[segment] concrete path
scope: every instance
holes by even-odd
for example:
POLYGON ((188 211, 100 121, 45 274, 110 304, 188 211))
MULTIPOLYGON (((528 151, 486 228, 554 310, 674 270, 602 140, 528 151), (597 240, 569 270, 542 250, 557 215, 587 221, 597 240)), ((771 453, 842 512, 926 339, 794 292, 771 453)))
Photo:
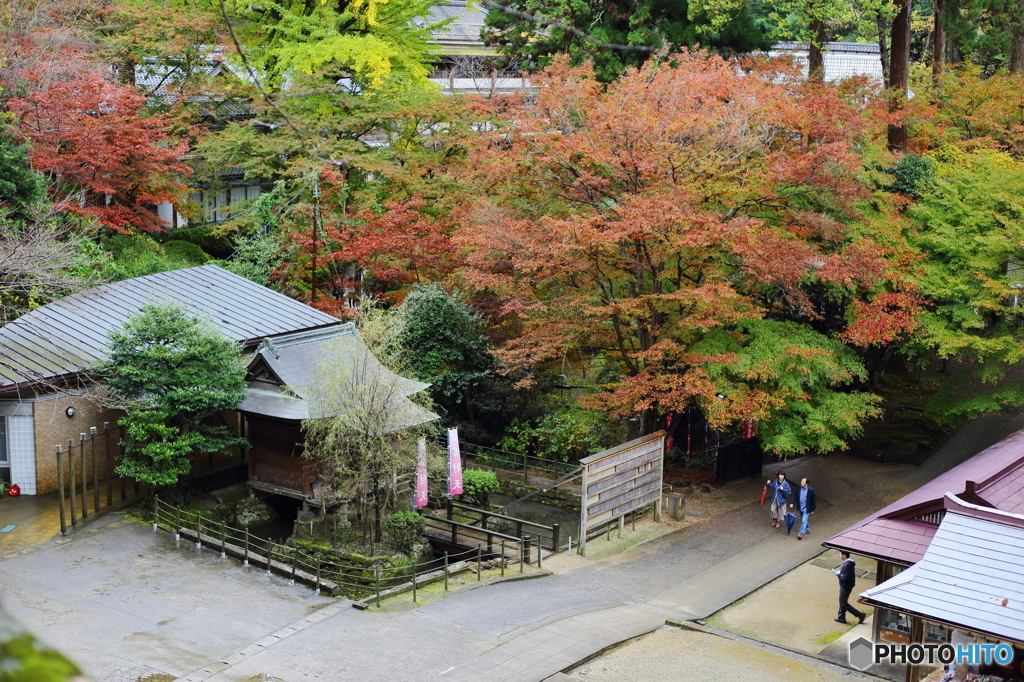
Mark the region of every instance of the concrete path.
POLYGON ((746 481, 729 486, 729 493, 751 501, 707 521, 662 536, 607 559, 584 561, 546 578, 497 584, 459 592, 409 612, 331 608, 319 622, 304 620, 314 610, 335 602, 207 551, 201 553, 137 525, 118 528, 0 562, 0 598, 12 614, 49 643, 65 652, 104 682, 132 682, 143 674, 163 673, 216 682, 246 682, 258 676, 277 681, 385 682, 469 679, 463 673, 488 666, 486 680, 540 680, 615 643, 651 630, 667 617, 682 619, 710 614, 819 553, 820 540, 907 492, 906 479, 915 469, 906 465, 884 465, 839 454, 785 464, 790 481, 808 475, 823 501, 807 541, 769 527, 768 510, 756 506, 764 480, 746 481), (543 641, 544 652, 525 656, 543 641))
POLYGON ((665 621, 665 613, 641 606, 625 605, 595 611, 563 619, 537 629, 490 651, 437 677, 435 682, 477 682, 481 680, 508 682, 534 682, 545 679, 625 640, 651 632, 663 626, 665 621))
POLYGON ((38 496, 20 495, 16 497, 5 497, 0 500, 0 528, 13 525, 13 529, 0 534, 0 559, 28 551, 49 543, 59 534, 59 505, 56 495, 38 496))
POLYGON ((71 658, 92 678, 104 682, 132 682, 150 675, 182 675, 205 663, 244 648, 336 601, 240 565, 209 551, 197 552, 192 545, 177 547, 169 536, 136 524, 115 526, 101 533, 81 535, 75 539, 0 562, 0 602, 5 610, 46 643, 71 658))

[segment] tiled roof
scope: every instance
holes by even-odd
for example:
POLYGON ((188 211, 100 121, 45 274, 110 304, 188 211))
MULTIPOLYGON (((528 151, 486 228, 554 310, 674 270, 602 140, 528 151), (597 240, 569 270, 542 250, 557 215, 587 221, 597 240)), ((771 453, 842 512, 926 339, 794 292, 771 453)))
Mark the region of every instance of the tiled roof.
POLYGON ((194 314, 208 319, 230 340, 240 342, 338 324, 338 319, 215 265, 204 265, 124 280, 79 292, 32 311, 0 328, 0 388, 83 371, 105 357, 109 335, 147 304, 167 300, 182 303, 194 314))
POLYGON ((353 323, 348 323, 324 329, 295 333, 275 338, 270 344, 262 345, 249 363, 250 374, 259 374, 262 368, 267 368, 274 379, 284 384, 280 387, 260 378, 250 383, 248 398, 238 406, 237 410, 263 416, 292 420, 332 416, 341 409, 350 409, 366 397, 383 405, 383 411, 388 413, 388 432, 437 419, 436 415, 416 405, 408 397, 427 388, 428 384, 403 377, 387 369, 363 343, 353 323), (339 363, 330 367, 349 373, 340 383, 339 394, 351 389, 346 395, 331 395, 332 401, 321 401, 312 386, 318 373, 324 370, 324 362, 330 357, 339 363), (375 387, 368 392, 364 390, 366 386, 375 387), (337 402, 333 406, 323 402, 337 402))
POLYGON ((949 509, 923 557, 913 566, 887 581, 860 594, 867 603, 908 613, 1008 640, 1024 643, 1024 516, 1009 514, 976 516, 961 512, 954 503, 949 509))
POLYGON ((1017 432, 934 479, 890 505, 825 541, 825 546, 849 550, 853 553, 887 559, 906 564, 911 564, 921 560, 936 531, 934 524, 911 520, 918 508, 941 509, 944 495, 951 493, 975 499, 1000 510, 1015 513, 1024 512, 1024 430, 1017 432))
POLYGON ((426 19, 428 25, 437 24, 450 19, 449 24, 432 29, 432 38, 434 42, 443 44, 448 43, 473 43, 478 44, 482 47, 481 31, 484 26, 484 20, 487 10, 474 3, 457 0, 432 6, 429 15, 426 19))

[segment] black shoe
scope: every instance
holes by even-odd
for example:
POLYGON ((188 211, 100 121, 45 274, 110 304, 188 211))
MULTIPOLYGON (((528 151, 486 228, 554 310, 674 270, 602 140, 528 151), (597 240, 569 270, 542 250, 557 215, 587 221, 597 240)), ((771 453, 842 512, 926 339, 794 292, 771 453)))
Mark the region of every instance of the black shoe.
POLYGON ((858 618, 858 624, 862 624, 864 623, 866 618, 866 614, 861 614, 858 618))
POLYGON ((833 621, 844 624, 849 624, 847 623, 849 622, 844 619, 837 618, 833 621))

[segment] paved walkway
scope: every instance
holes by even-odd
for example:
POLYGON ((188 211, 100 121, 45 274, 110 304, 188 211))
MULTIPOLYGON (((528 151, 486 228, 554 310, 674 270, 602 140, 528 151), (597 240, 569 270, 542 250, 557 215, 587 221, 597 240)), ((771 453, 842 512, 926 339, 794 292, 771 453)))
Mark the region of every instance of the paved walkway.
POLYGON ((10 525, 16 526, 11 530, 0 534, 0 558, 4 558, 51 542, 60 532, 58 509, 59 505, 56 495, 38 496, 21 495, 16 497, 5 497, 0 500, 0 528, 10 525))
POLYGON ((467 672, 485 668, 488 682, 540 680, 615 643, 654 628, 668 616, 683 620, 712 613, 814 556, 823 538, 904 494, 925 474, 906 465, 882 465, 838 454, 785 464, 790 481, 808 475, 823 501, 833 505, 814 516, 812 541, 800 541, 768 526, 768 511, 756 506, 764 480, 739 482, 728 488, 749 504, 599 561, 586 561, 546 578, 497 584, 460 592, 408 612, 362 611, 332 605, 316 623, 308 619, 311 611, 335 603, 207 551, 199 553, 135 524, 95 535, 83 534, 67 543, 0 562, 0 598, 11 613, 47 642, 64 650, 98 679, 117 682, 140 670, 219 682, 246 682, 254 678, 282 681, 382 682, 468 679, 467 672), (543 646, 541 654, 525 653, 543 646))
POLYGON ((533 682, 546 679, 597 653, 628 639, 652 632, 665 624, 665 613, 633 604, 597 610, 563 619, 542 627, 494 649, 437 677, 435 682, 477 682, 481 680, 504 680, 508 682, 533 682))

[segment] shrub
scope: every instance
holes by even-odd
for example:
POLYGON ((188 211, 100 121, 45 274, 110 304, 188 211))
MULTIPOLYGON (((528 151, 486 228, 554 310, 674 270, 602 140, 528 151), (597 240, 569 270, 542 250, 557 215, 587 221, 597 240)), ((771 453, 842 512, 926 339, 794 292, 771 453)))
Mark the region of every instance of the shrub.
POLYGON ((210 256, 202 250, 202 248, 196 244, 187 241, 179 240, 166 241, 163 246, 165 254, 169 259, 176 260, 181 260, 193 265, 200 265, 204 264, 210 260, 210 256))
POLYGON ((459 496, 461 500, 482 508, 487 508, 489 504, 489 494, 500 491, 500 485, 497 475, 491 471, 476 469, 466 469, 463 473, 463 493, 459 496))
POLYGON ((408 511, 398 511, 391 515, 384 527, 389 534, 397 549, 406 553, 411 553, 417 540, 422 533, 425 519, 419 513, 408 511))

